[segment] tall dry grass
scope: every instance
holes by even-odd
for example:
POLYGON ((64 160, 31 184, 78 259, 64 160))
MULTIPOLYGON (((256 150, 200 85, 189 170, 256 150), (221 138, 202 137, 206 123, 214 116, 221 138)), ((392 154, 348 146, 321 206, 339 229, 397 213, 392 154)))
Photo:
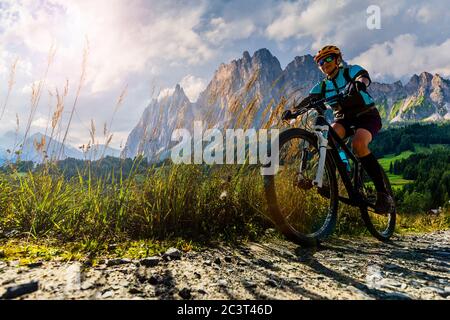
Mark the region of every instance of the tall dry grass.
POLYGON ((84 179, 80 176, 67 182, 63 176, 52 176, 42 172, 38 174, 30 173, 25 176, 17 175, 0 175, 0 232, 6 234, 14 230, 25 236, 36 238, 54 238, 67 241, 94 239, 101 241, 111 241, 137 239, 165 239, 173 237, 181 237, 198 240, 250 238, 254 238, 266 227, 270 225, 263 215, 262 183, 258 183, 258 189, 249 172, 244 174, 229 168, 224 173, 220 170, 211 172, 200 166, 174 166, 150 169, 144 177, 132 176, 124 180, 119 172, 108 184, 105 179, 84 179))

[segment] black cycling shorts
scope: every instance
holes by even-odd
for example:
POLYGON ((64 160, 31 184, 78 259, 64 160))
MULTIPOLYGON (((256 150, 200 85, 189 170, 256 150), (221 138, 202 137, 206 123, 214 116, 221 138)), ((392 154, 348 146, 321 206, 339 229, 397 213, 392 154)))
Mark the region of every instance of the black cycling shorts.
POLYGON ((366 129, 372 134, 372 138, 374 138, 382 128, 382 124, 381 117, 378 110, 375 108, 357 117, 345 118, 336 120, 335 123, 341 124, 346 130, 346 138, 355 134, 357 129, 366 129))

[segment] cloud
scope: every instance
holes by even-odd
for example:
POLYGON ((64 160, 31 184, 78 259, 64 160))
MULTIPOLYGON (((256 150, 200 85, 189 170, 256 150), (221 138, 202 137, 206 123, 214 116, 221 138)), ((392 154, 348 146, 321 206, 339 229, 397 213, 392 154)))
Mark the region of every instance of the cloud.
POLYGON ((422 24, 425 24, 430 23, 438 19, 442 12, 440 12, 441 7, 437 7, 433 4, 434 5, 427 4, 424 4, 420 5, 415 5, 410 7, 407 11, 407 15, 411 17, 417 21, 422 24))
POLYGON ((196 102, 201 92, 206 88, 207 84, 206 80, 201 78, 197 78, 197 77, 190 75, 188 75, 182 79, 180 83, 181 86, 185 92, 187 96, 191 102, 196 102))
POLYGON ((33 121, 31 125, 34 127, 42 130, 42 129, 44 130, 49 127, 49 120, 48 118, 40 117, 34 120, 33 121))
POLYGON ((426 2, 415 0, 404 1, 372 0, 359 1, 351 0, 326 0, 308 1, 298 1, 280 2, 274 9, 276 16, 268 25, 265 30, 266 37, 274 41, 307 44, 313 52, 328 44, 334 44, 341 46, 347 57, 352 57, 360 54, 374 45, 390 41, 403 34, 414 34, 418 39, 419 43, 430 45, 437 42, 445 41, 448 37, 448 33, 442 31, 450 29, 450 15, 448 15, 448 3, 438 0, 431 0, 426 2), (371 5, 378 5, 381 10, 381 30, 370 30, 366 27, 369 16, 366 9, 371 5))
POLYGON ((245 19, 233 21, 225 21, 225 19, 221 17, 217 17, 210 20, 210 30, 205 33, 206 38, 211 42, 217 45, 219 44, 223 44, 223 42, 229 40, 233 40, 244 39, 249 37, 256 31, 256 27, 252 20, 248 19, 245 19))
POLYGON ((438 73, 446 77, 450 76, 450 57, 447 52, 450 52, 450 39, 438 44, 425 46, 421 46, 417 37, 410 34, 405 34, 397 37, 394 40, 374 45, 368 50, 351 60, 350 63, 360 64, 364 66, 370 71, 374 79, 382 80, 387 77, 391 77, 397 79, 408 77, 415 73, 419 73, 426 71, 433 73, 438 73))
POLYGON ((71 77, 75 80, 79 78, 83 48, 88 38, 90 46, 87 70, 87 82, 92 93, 105 91, 122 83, 127 75, 145 72, 162 72, 161 68, 151 67, 166 61, 167 63, 183 61, 189 65, 194 65, 211 58, 214 52, 195 30, 205 9, 204 5, 199 1, 196 5, 179 3, 175 6, 165 5, 158 1, 83 0, 73 1, 53 0, 33 1, 28 0, 17 3, 10 0, 1 13, 7 17, 0 26, 5 30, 0 39, 7 47, 22 48, 28 59, 32 59, 30 52, 46 55, 52 45, 58 46, 57 56, 53 68, 60 75, 65 73, 65 77, 71 77))
POLYGON ((282 40, 292 37, 298 38, 302 36, 310 35, 321 36, 332 30, 337 23, 336 18, 346 10, 350 1, 319 0, 306 5, 301 2, 282 2, 277 8, 279 18, 277 18, 267 27, 266 32, 269 39, 282 40))
POLYGON ((169 97, 175 92, 175 88, 165 88, 164 90, 163 88, 158 96, 158 101, 160 101, 169 97))
POLYGON ((381 10, 382 20, 386 22, 394 17, 398 19, 398 15, 403 13, 411 4, 412 1, 399 0, 395 2, 387 0, 378 0, 374 1, 370 0, 361 1, 349 0, 309 0, 305 1, 297 1, 281 2, 275 7, 276 17, 266 28, 266 34, 269 39, 281 41, 291 38, 296 38, 311 37, 315 43, 327 37, 339 38, 344 35, 357 29, 361 32, 368 30, 367 25, 367 20, 369 16, 367 12, 367 8, 372 5, 379 6, 381 10))
MULTIPOLYGON (((15 59, 19 58, 15 86, 5 113, 5 120, 8 124, 2 131, 14 129, 16 111, 22 119, 28 117, 32 84, 42 79, 46 69, 49 50, 53 45, 56 49, 56 56, 50 68, 35 119, 48 118, 48 90, 54 91, 57 86, 61 91, 67 79, 69 83, 69 95, 66 100, 66 110, 63 118, 65 126, 72 106, 81 72, 84 46, 89 39, 89 52, 87 57, 86 82, 77 105, 77 112, 72 123, 68 141, 87 141, 88 133, 86 126, 92 117, 98 124, 109 120, 118 95, 125 85, 129 83, 130 93, 123 107, 118 113, 113 127, 121 132, 130 131, 141 115, 150 94, 148 89, 150 82, 156 81, 158 85, 169 86, 187 74, 177 75, 177 79, 171 76, 169 70, 176 70, 177 66, 192 68, 207 62, 216 55, 211 43, 201 35, 197 27, 206 8, 205 1, 188 1, 98 0, 94 1, 82 0, 73 1, 59 0, 22 1, 0 0, 0 81, 8 81, 10 67, 15 59), (158 77, 163 77, 164 83, 159 83, 158 77)), ((5 97, 5 86, 1 86, 1 98, 5 97)), ((113 143, 117 146, 119 138, 115 134, 113 143)), ((40 126, 33 126, 33 130, 42 130, 40 126)))

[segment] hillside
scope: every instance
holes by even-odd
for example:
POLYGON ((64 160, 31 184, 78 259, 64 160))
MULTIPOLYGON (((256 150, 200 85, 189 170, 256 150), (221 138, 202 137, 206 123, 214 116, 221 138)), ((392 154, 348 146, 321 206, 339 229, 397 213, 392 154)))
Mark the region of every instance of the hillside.
POLYGON ((392 154, 383 156, 383 158, 379 159, 379 162, 388 176, 389 180, 391 184, 395 189, 400 188, 409 183, 415 182, 412 180, 408 180, 403 178, 401 175, 397 174, 391 172, 390 169, 392 169, 392 163, 393 163, 398 160, 405 159, 411 156, 415 152, 411 151, 405 151, 398 155, 392 154))
POLYGON ((437 145, 441 144, 446 145, 450 145, 450 123, 438 124, 418 124, 408 125, 400 127, 388 128, 380 132, 375 138, 370 147, 373 153, 379 158, 388 155, 393 154, 397 155, 405 151, 416 151, 414 146, 424 146, 428 148, 431 145, 437 145))

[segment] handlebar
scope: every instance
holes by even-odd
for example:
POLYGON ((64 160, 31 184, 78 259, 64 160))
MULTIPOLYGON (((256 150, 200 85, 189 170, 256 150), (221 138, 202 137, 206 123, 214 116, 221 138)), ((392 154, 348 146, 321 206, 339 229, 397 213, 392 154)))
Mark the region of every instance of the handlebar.
POLYGON ((325 98, 318 100, 309 101, 305 106, 301 106, 302 103, 293 108, 295 109, 290 112, 290 114, 289 118, 294 119, 300 116, 305 113, 309 110, 311 109, 315 109, 320 112, 322 112, 326 110, 325 104, 328 103, 339 102, 350 95, 341 93, 337 95, 330 98, 325 98))

